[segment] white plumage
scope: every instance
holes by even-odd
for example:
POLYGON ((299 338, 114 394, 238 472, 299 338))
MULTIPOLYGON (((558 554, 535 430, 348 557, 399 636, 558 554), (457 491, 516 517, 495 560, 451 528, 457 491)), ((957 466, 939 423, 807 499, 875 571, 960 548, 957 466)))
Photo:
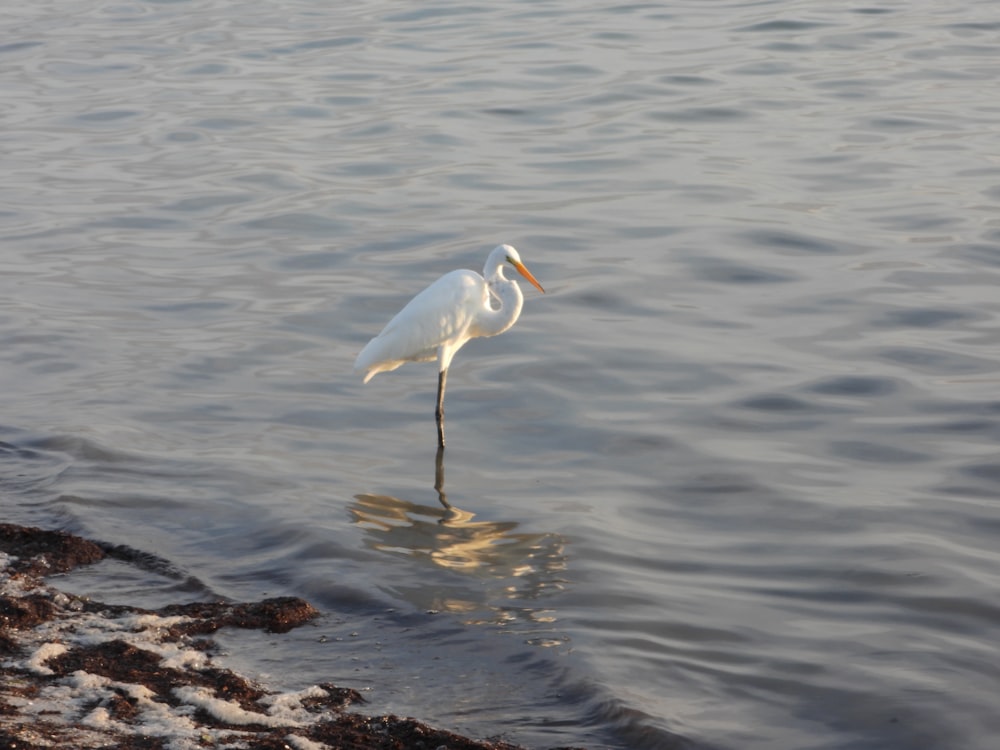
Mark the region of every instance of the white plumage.
POLYGON ((363 371, 365 384, 378 373, 392 371, 405 363, 439 360, 439 379, 437 417, 439 445, 444 446, 443 419, 443 402, 446 374, 454 355, 469 339, 497 335, 509 329, 519 317, 523 304, 523 296, 516 281, 506 278, 502 272, 507 263, 543 293, 543 288, 523 264, 516 249, 509 245, 500 245, 488 255, 482 276, 470 270, 456 270, 444 275, 413 298, 358 355, 353 369, 363 371))

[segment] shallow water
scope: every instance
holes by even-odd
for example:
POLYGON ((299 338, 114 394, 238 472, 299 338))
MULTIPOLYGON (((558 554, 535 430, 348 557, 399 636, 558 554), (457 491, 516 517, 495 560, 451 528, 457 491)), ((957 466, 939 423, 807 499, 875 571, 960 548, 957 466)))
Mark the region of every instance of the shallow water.
POLYGON ((54 583, 112 601, 299 594, 330 613, 316 626, 281 637, 225 634, 232 659, 289 686, 327 680, 367 688, 372 710, 416 715, 450 728, 532 744, 624 748, 993 748, 1000 725, 995 703, 1000 469, 999 189, 996 24, 994 4, 749 2, 608 5, 553 2, 394 4, 41 1, 2 12, 4 179, 0 185, 0 333, 4 396, 0 473, 7 519, 62 528, 146 550, 170 565, 141 575, 103 565, 54 583), (434 366, 412 365, 362 386, 350 368, 357 350, 418 290, 452 267, 478 267, 498 242, 514 243, 549 294, 525 286, 526 310, 512 332, 465 347, 450 370, 445 492, 459 512, 446 514, 435 491, 434 366))

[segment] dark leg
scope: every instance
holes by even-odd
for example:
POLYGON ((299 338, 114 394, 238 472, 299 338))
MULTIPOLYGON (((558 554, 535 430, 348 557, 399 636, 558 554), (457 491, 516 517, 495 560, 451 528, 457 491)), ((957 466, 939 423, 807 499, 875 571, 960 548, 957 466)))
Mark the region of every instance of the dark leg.
POLYGON ((434 487, 439 495, 439 500, 446 510, 452 511, 452 507, 447 498, 444 486, 444 467, 443 462, 444 448, 441 446, 437 448, 435 463, 435 482, 434 487))
POLYGON ((447 368, 440 371, 439 376, 437 405, 435 414, 436 418, 438 434, 438 443, 440 448, 445 448, 444 427, 444 395, 446 382, 447 368))

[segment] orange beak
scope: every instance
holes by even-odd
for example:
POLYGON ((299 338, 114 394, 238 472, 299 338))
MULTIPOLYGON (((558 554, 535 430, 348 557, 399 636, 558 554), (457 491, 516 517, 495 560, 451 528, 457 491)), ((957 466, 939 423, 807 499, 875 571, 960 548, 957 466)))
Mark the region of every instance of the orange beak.
POLYGON ((529 282, 541 292, 545 293, 544 289, 527 268, 521 263, 517 261, 510 260, 511 263, 520 274, 529 282))

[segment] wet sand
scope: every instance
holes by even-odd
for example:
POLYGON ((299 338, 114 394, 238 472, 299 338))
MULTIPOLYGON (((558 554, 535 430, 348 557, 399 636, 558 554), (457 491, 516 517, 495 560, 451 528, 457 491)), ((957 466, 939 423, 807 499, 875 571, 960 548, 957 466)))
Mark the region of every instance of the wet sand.
POLYGON ((385 749, 522 750, 504 741, 472 739, 393 715, 369 716, 346 709, 364 701, 356 689, 324 683, 297 692, 274 692, 218 664, 212 633, 223 627, 255 628, 280 635, 320 615, 310 603, 296 597, 280 597, 252 603, 202 602, 169 605, 155 610, 102 603, 60 591, 48 585, 44 578, 110 557, 141 567, 148 555, 126 546, 97 543, 63 532, 0 523, 0 748, 91 747, 133 749, 217 747, 310 750, 329 748, 385 749))

